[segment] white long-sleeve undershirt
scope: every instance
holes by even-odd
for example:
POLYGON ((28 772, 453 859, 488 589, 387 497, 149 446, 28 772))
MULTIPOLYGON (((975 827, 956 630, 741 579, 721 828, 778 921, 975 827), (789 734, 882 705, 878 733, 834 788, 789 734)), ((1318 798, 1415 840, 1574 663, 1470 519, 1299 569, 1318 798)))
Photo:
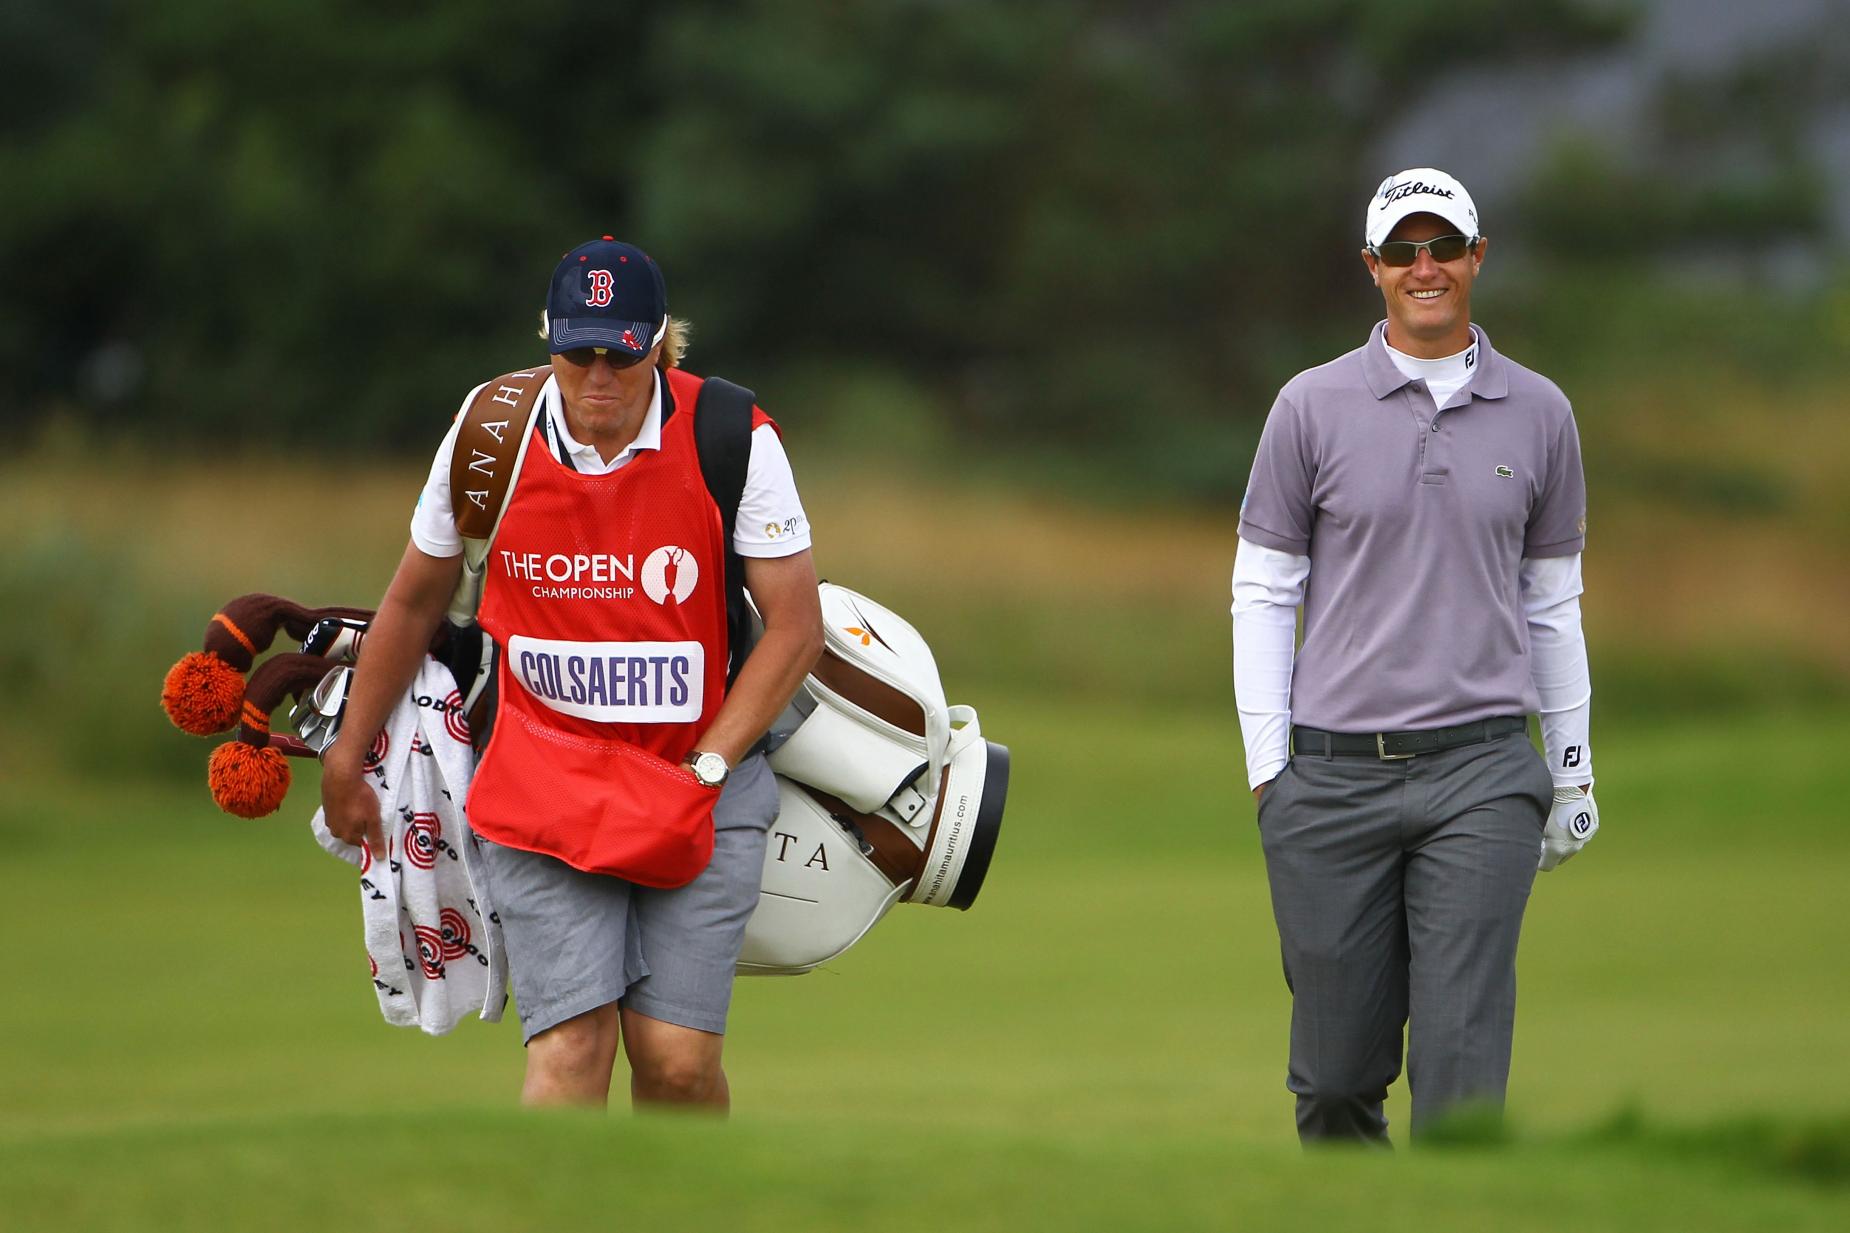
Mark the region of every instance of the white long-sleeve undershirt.
POLYGON ((1234 689, 1245 749, 1250 787, 1271 781, 1284 767, 1289 757, 1290 723, 1290 687, 1295 652, 1297 617, 1310 567, 1310 557, 1288 553, 1239 539, 1232 578, 1234 689))
POLYGON ((1589 737, 1591 684, 1579 599, 1583 591, 1580 553, 1572 556, 1523 559, 1519 575, 1519 590, 1529 632, 1531 676, 1538 694, 1543 745, 1552 778, 1557 786, 1577 786, 1593 782, 1589 737))
MULTIPOLYGON (((1237 546, 1232 582, 1234 685, 1251 787, 1268 782, 1283 768, 1289 756, 1291 674, 1295 655, 1297 615, 1310 569, 1310 557, 1276 550, 1241 539, 1237 546)), ((1531 643, 1531 673, 1539 698, 1544 750, 1556 786, 1589 784, 1593 777, 1589 741, 1591 685, 1579 605, 1582 587, 1580 555, 1522 560, 1519 589, 1531 643)))

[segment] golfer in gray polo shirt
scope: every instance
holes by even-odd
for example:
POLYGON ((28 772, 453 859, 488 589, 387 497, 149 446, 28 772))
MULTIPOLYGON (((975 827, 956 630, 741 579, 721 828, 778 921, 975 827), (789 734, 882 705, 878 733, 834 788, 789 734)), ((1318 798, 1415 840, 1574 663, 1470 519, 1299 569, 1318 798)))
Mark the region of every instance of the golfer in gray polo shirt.
POLYGON ((1415 1137, 1461 1104, 1501 1105, 1511 1060, 1518 934, 1534 875, 1571 857, 1598 829, 1587 731, 1590 687, 1578 606, 1586 497, 1571 407, 1556 385, 1498 353, 1470 317, 1470 294, 1487 249, 1469 193, 1447 173, 1421 167, 1386 179, 1366 209, 1364 262, 1388 313, 1360 348, 1288 381, 1268 415, 1242 507, 1233 588, 1235 687, 1287 981, 1293 995, 1289 1074, 1301 1138, 1386 1141, 1383 1101, 1406 1056, 1415 1137), (1540 713, 1545 756, 1528 742, 1526 715, 1540 713))

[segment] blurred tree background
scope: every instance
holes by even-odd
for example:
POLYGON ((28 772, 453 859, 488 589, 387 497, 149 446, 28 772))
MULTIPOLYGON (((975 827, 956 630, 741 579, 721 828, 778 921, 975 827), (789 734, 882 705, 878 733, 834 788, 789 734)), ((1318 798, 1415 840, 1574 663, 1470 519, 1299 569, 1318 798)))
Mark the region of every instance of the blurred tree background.
MULTIPOLYGON (((1268 0, 1126 4, 972 0, 773 0, 616 6, 580 1, 414 3, 66 0, 8 5, 0 15, 0 350, 12 415, 64 416, 155 441, 427 447, 463 391, 488 374, 531 361, 543 282, 558 251, 605 230, 643 243, 667 268, 673 307, 697 324, 696 364, 746 379, 814 422, 964 435, 998 447, 1035 442, 1047 456, 1182 494, 1233 500, 1270 394, 1289 373, 1352 346, 1374 305, 1356 262, 1361 201, 1387 170, 1373 147, 1449 68, 1503 62, 1542 65, 1624 43, 1642 10, 1593 0, 1268 0)), ((1752 284, 1718 317, 1652 278, 1642 301, 1621 268, 1827 235, 1828 187, 1801 141, 1809 115, 1845 98, 1843 52, 1815 38, 1715 75, 1668 81, 1648 118, 1650 160, 1563 135, 1489 222, 1524 272, 1483 291, 1542 351, 1531 362, 1596 366, 1586 336, 1619 338, 1669 304, 1691 329, 1733 334, 1739 319, 1782 360, 1825 347, 1819 299, 1844 300, 1840 273, 1763 302, 1752 284)))
POLYGON ((891 601, 933 634, 949 679, 1226 714, 1226 579, 1250 453, 1276 388, 1297 371, 1354 347, 1382 308, 1357 259, 1363 202, 1387 172, 1437 164, 1472 187, 1493 243, 1475 312, 1503 350, 1557 380, 1575 401, 1592 491, 1587 613, 1603 716, 1840 705, 1850 700, 1850 643, 1835 637, 1850 591, 1850 47, 1841 0, 1190 0, 1126 4, 1015 0, 687 0, 673 5, 325 0, 18 0, 0 9, 0 405, 17 447, 0 458, 17 525, 0 566, 0 776, 44 758, 81 766, 99 744, 141 770, 196 776, 196 756, 120 694, 197 642, 205 605, 257 588, 322 602, 373 603, 399 546, 417 476, 461 397, 476 381, 538 359, 537 314, 557 254, 604 231, 641 242, 665 265, 673 310, 696 323, 692 368, 749 382, 788 429, 824 571, 891 601))

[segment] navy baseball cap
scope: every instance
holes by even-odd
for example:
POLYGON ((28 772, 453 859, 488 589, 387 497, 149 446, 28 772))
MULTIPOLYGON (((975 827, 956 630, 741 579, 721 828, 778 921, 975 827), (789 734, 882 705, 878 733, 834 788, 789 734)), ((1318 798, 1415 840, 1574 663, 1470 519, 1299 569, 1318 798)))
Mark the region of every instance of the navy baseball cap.
POLYGON ((638 247, 605 236, 574 248, 563 257, 552 275, 547 311, 550 353, 599 346, 631 359, 643 359, 661 339, 668 323, 664 280, 656 263, 638 247))

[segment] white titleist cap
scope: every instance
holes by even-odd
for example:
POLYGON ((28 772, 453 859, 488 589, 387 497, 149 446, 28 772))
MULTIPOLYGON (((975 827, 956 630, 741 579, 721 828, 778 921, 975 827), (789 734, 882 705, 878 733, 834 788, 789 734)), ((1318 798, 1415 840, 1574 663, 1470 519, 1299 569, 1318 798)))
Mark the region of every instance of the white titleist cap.
POLYGON ((1471 197, 1460 182, 1445 172, 1432 168, 1411 168, 1387 177, 1375 192, 1366 211, 1365 242, 1372 246, 1384 242, 1401 219, 1417 213, 1430 213, 1441 217, 1456 226, 1466 237, 1474 239, 1480 235, 1478 215, 1471 197))

